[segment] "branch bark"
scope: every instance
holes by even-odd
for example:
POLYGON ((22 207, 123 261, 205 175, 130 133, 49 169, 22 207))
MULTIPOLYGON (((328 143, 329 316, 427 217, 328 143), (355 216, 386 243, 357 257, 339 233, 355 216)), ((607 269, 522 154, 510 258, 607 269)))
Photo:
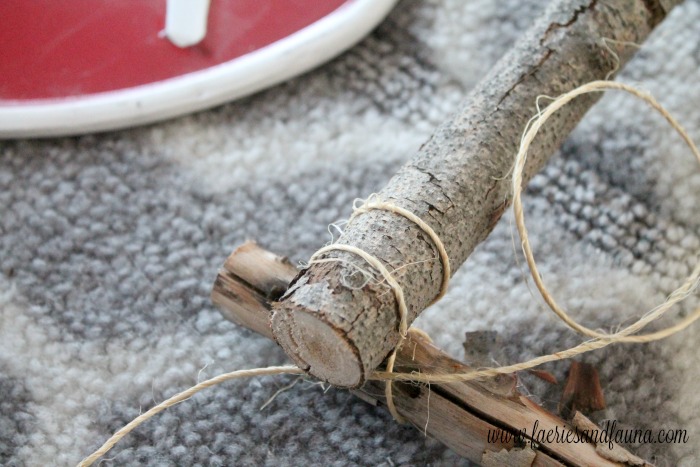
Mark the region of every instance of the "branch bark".
MULTIPOLYGON (((465 458, 484 465, 513 465, 519 453, 516 444, 528 446, 533 439, 539 447, 530 452, 525 465, 542 466, 578 465, 617 466, 622 464, 610 460, 612 452, 607 444, 596 444, 591 440, 576 435, 576 427, 539 406, 520 393, 516 386, 517 380, 515 375, 503 375, 495 379, 446 384, 413 384, 394 382, 394 402, 401 416, 415 427, 440 441, 465 458), (540 430, 561 435, 556 439, 539 435, 540 430), (499 456, 500 464, 488 464, 492 456, 499 456), (570 442, 565 442, 568 433, 570 442)), ((212 293, 212 299, 226 318, 266 337, 271 338, 269 324, 271 300, 281 292, 295 276, 298 271, 286 260, 249 242, 234 250, 219 272, 212 293)), ((410 333, 407 342, 398 350, 396 367, 398 371, 465 372, 472 368, 448 356, 418 333, 410 333)), ((383 382, 369 381, 361 388, 353 390, 354 394, 372 405, 386 406, 383 382)), ((616 460, 622 453, 629 458, 636 458, 616 445, 616 460)))
MULTIPOLYGON (((525 125, 534 112, 537 95, 555 96, 590 81, 602 79, 628 61, 634 48, 615 45, 621 42, 641 43, 678 0, 555 0, 531 29, 470 94, 461 112, 440 127, 414 158, 397 173, 380 193, 381 197, 415 213, 433 228, 443 241, 455 271, 488 234, 512 201, 507 179, 525 125)), ((381 285, 369 284, 360 289, 348 287, 341 278, 353 272, 343 263, 313 264, 296 279, 289 290, 274 307, 272 330, 276 339, 295 363, 317 378, 339 386, 359 387, 396 345, 399 340, 397 306, 394 296, 381 285)), ((347 227, 339 242, 356 246, 378 258, 390 268, 417 263, 393 272, 405 292, 409 322, 413 321, 438 293, 442 276, 442 268, 435 245, 418 227, 403 217, 387 212, 375 210, 357 217, 347 227)), ((588 95, 575 101, 553 117, 531 149, 524 175, 526 181, 541 168, 598 97, 588 95)), ((363 265, 362 260, 346 252, 334 252, 327 256, 363 265)))

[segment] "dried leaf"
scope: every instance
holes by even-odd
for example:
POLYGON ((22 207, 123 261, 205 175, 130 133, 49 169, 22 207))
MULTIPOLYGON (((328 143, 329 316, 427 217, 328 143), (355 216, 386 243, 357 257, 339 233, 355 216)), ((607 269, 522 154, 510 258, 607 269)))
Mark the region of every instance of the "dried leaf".
POLYGON ((498 332, 490 330, 488 331, 479 331, 465 332, 465 339, 463 346, 465 353, 465 362, 474 367, 490 367, 497 364, 501 365, 506 363, 503 348, 502 338, 498 332))
MULTIPOLYGON (((465 341, 463 345, 465 352, 465 361, 470 365, 476 368, 490 367, 501 365, 506 363, 503 351, 502 339, 499 333, 495 331, 474 331, 465 333, 465 341)), ((484 387, 493 393, 507 397, 511 397, 516 392, 517 378, 514 374, 503 374, 478 382, 484 387)))
POLYGON ((580 411, 584 413, 590 413, 595 411, 604 409, 606 405, 597 370, 592 365, 580 362, 572 361, 564 390, 559 405, 559 413, 565 418, 570 418, 575 412, 580 411))

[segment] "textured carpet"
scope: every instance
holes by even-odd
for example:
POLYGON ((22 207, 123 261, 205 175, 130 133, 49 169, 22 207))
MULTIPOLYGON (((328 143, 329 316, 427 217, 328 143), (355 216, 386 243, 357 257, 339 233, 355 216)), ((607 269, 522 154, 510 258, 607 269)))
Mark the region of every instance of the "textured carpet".
MULTIPOLYGON (((294 260, 305 259, 328 239, 327 224, 349 216, 352 199, 376 191, 450 113, 538 13, 544 2, 512 0, 404 0, 372 35, 331 63, 281 86, 207 112, 144 128, 85 137, 0 143, 0 465, 72 465, 96 448, 114 431, 148 407, 202 379, 225 371, 285 363, 285 355, 274 344, 223 320, 207 298, 218 267, 237 244, 250 238, 294 260)), ((687 275, 700 249, 700 168, 665 123, 627 95, 610 94, 597 105, 529 189, 525 201, 535 252, 557 298, 587 325, 610 329, 652 308, 687 275)), ((397 426, 386 413, 340 391, 303 381, 280 395, 262 411, 260 407, 293 377, 276 377, 229 383, 200 394, 158 416, 124 439, 101 465, 450 465, 464 461, 414 428, 397 426)), ((530 292, 514 253, 507 216, 455 276, 449 295, 418 322, 445 349, 460 358, 464 331, 494 329, 502 334, 509 363, 561 349, 579 342, 530 292)), ((629 428, 680 428, 688 430, 689 443, 633 445, 634 452, 661 465, 700 464, 700 367, 696 360, 700 324, 666 341, 645 345, 616 346, 581 358, 599 369, 608 407, 593 418, 612 419, 629 428)), ((700 141, 700 1, 688 0, 661 25, 620 77, 653 92, 700 141)), ((548 406, 556 405, 560 388, 545 388, 525 377, 523 387, 548 406)), ((562 379, 569 365, 562 363, 545 367, 562 379)), ((696 296, 678 310, 681 315, 700 303, 696 296)))

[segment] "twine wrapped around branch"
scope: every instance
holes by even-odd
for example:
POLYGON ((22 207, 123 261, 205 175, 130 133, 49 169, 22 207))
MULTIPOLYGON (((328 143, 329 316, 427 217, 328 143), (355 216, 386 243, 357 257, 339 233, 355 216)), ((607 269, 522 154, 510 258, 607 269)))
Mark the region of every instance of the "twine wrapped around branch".
MULTIPOLYGON (((485 378, 530 369, 545 363, 569 358, 616 343, 626 342, 630 343, 647 342, 664 338, 681 331, 700 318, 700 308, 676 324, 656 332, 642 335, 634 335, 650 323, 662 317, 676 304, 691 295, 700 284, 700 260, 687 280, 661 304, 621 331, 611 334, 603 334, 576 323, 556 302, 548 290, 539 274, 527 233, 521 199, 523 170, 531 144, 544 123, 563 107, 580 95, 611 89, 623 90, 642 99, 662 115, 681 136, 688 145, 696 159, 700 162, 700 152, 687 133, 673 117, 651 96, 625 84, 605 81, 588 83, 557 98, 543 111, 539 113, 526 128, 514 165, 512 179, 515 219, 529 268, 540 292, 548 305, 565 323, 578 332, 594 338, 574 347, 517 364, 460 373, 434 374, 427 372, 393 373, 393 367, 398 347, 393 350, 388 360, 385 371, 374 371, 369 379, 386 381, 386 400, 389 410, 397 421, 403 421, 394 404, 390 382, 397 380, 430 383, 453 383, 485 378)), ((292 366, 241 370, 221 375, 198 384, 172 397, 139 416, 117 432, 96 451, 81 462, 80 467, 87 467, 107 452, 122 438, 135 428, 158 413, 185 400, 200 391, 231 379, 280 374, 304 374, 303 369, 292 366)), ((376 258, 364 251, 348 245, 331 245, 321 249, 312 256, 311 262, 320 261, 317 257, 337 249, 357 255, 378 271, 392 290, 399 304, 399 328, 407 333, 405 293, 390 271, 376 258)), ((450 270, 449 261, 440 238, 424 221, 396 206, 375 199, 356 209, 357 214, 374 210, 385 210, 396 213, 417 224, 433 241, 438 249, 445 274, 437 300, 446 289, 450 270)))
MULTIPOLYGON (((636 49, 625 45, 632 42, 640 45, 676 2, 555 0, 539 20, 471 93, 465 106, 451 121, 446 122, 378 194, 381 199, 414 214, 432 227, 441 240, 454 269, 459 268, 476 246, 486 237, 513 199, 512 188, 504 175, 509 173, 525 127, 535 110, 534 105, 539 94, 557 96, 585 83, 604 79, 627 62, 636 49)), ((398 344, 401 336, 396 310, 401 306, 395 294, 386 294, 383 287, 370 283, 360 291, 346 286, 347 263, 356 259, 351 252, 333 251, 326 256, 340 261, 313 264, 299 275, 286 295, 273 307, 272 330, 276 340, 297 365, 319 379, 344 387, 360 387, 398 344)), ((358 248, 387 265, 410 265, 392 273, 404 294, 407 326, 438 296, 444 275, 435 242, 414 222, 387 210, 371 210, 349 222, 338 243, 358 248)), ((522 180, 524 184, 541 168, 600 95, 595 93, 582 96, 560 110, 548 123, 546 132, 532 143, 529 157, 523 161, 522 180)))

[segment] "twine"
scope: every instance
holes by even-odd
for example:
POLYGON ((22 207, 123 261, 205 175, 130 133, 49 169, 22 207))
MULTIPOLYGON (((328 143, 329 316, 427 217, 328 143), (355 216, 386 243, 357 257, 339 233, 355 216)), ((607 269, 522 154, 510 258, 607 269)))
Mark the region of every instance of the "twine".
MULTIPOLYGON (((402 288, 383 263, 365 251, 348 245, 334 244, 322 248, 313 255, 310 262, 328 261, 333 259, 318 260, 318 256, 333 250, 343 250, 358 255, 382 275, 395 294, 399 310, 399 326, 400 342, 388 358, 386 371, 375 371, 369 379, 387 381, 385 393, 389 410, 398 421, 403 420, 398 413, 394 404, 391 389, 391 381, 410 381, 428 383, 441 383, 460 382, 478 379, 530 369, 545 363, 566 359, 619 342, 637 343, 654 341, 668 337, 683 330, 700 318, 700 308, 677 323, 659 331, 641 335, 634 335, 649 324, 665 315, 671 307, 692 294, 700 284, 700 262, 680 287, 671 293, 663 303, 646 313, 638 320, 621 331, 611 334, 601 333, 578 323, 563 309, 558 305, 544 284, 536 264, 525 225, 521 199, 523 170, 526 162, 528 149, 542 125, 557 111, 579 95, 612 89, 625 91, 641 99, 662 115, 680 135, 700 163, 700 152, 682 127, 652 96, 626 84, 607 81, 593 81, 555 98, 543 111, 539 110, 526 127, 512 172, 513 209, 523 249, 533 280, 546 303, 569 327, 591 339, 569 349, 535 358, 518 364, 454 374, 394 373, 393 367, 397 349, 405 339, 408 331, 407 309, 402 288)), ((109 438, 100 448, 81 462, 79 467, 87 467, 111 449, 118 441, 135 428, 158 413, 187 399, 199 391, 231 379, 266 375, 289 374, 304 374, 303 370, 293 366, 280 366, 237 371, 224 374, 198 384, 170 398, 136 418, 109 438)), ((351 220, 361 213, 374 209, 386 210, 403 216, 415 223, 429 236, 437 248, 443 267, 443 279, 441 288, 433 303, 443 296, 446 291, 450 276, 449 259, 443 244, 432 228, 414 214, 393 204, 381 201, 375 196, 371 196, 361 206, 353 205, 354 211, 351 220)))
MULTIPOLYGON (((408 327, 407 309, 403 289, 388 269, 378 258, 355 246, 340 244, 331 244, 320 249, 312 255, 309 264, 320 262, 319 256, 331 251, 344 251, 356 254, 361 257, 382 275, 393 291, 398 305, 400 341, 393 349, 387 360, 385 372, 389 374, 393 373, 397 352, 407 337, 408 327)), ((382 210, 395 213, 406 218, 414 223, 429 236, 437 248, 443 271, 443 277, 440 290, 430 305, 438 301, 446 293, 451 275, 449 258, 444 245, 437 233, 424 221, 413 213, 392 203, 382 201, 377 194, 372 194, 365 200, 356 199, 353 203, 353 213, 350 218, 349 223, 359 215, 374 210, 382 210)), ((391 379, 385 382, 385 396, 388 409, 394 419, 399 423, 406 423, 394 404, 391 379)), ((336 258, 329 258, 321 261, 332 261, 336 258)))
POLYGON ((195 394, 205 389, 222 383, 229 380, 250 377, 269 375, 290 374, 304 374, 304 371, 295 366, 274 366, 270 367, 235 371, 217 376, 202 382, 183 391, 160 403, 134 419, 115 433, 97 450, 92 454, 81 461, 77 467, 88 467, 105 454, 120 440, 134 429, 147 420, 166 409, 187 400, 195 394))
POLYGON ((652 333, 633 336, 649 324, 665 315, 671 307, 691 295, 700 284, 700 261, 681 286, 672 292, 663 303, 643 315, 640 319, 617 333, 601 333, 578 323, 563 309, 557 303, 545 285, 534 258, 525 224, 521 198, 522 188, 522 176, 529 148, 542 125, 556 112, 578 96, 594 92, 600 92, 610 89, 625 91, 641 99, 662 115, 680 135, 700 163, 700 152, 690 137, 677 120, 650 95, 627 84, 608 81, 593 81, 564 94, 552 101, 543 111, 539 111, 528 124, 516 157, 512 178, 513 202, 513 209, 523 251, 532 277, 540 293, 547 304, 562 321, 577 332, 593 338, 574 347, 517 364, 468 372, 459 374, 437 375, 410 373, 399 374, 388 372, 375 372, 372 379, 441 383, 458 382, 484 378, 530 369, 545 363, 566 359, 619 342, 634 343, 650 342, 668 337, 681 331, 700 318, 700 308, 676 324, 652 333))
POLYGON ((629 85, 607 81, 593 81, 573 90, 561 96, 551 103, 546 108, 532 124, 523 138, 516 159, 512 181, 513 199, 513 209, 517 229, 521 239, 523 251, 532 277, 542 297, 555 314, 571 328, 586 336, 601 339, 615 339, 619 342, 646 342, 663 338, 672 335, 663 331, 649 335, 631 336, 653 321, 661 317, 669 308, 692 292, 691 284, 697 285, 700 274, 700 263, 682 286, 671 294, 663 304, 647 313, 638 321, 624 330, 614 334, 601 333, 577 323, 556 302, 543 282, 533 255, 525 222, 521 199, 522 187, 522 174, 527 158, 527 153, 533 140, 544 123, 557 111, 578 96, 589 93, 602 91, 609 89, 623 90, 643 100, 664 117, 682 138, 700 164, 700 152, 688 134, 669 112, 662 107, 652 96, 629 85))

